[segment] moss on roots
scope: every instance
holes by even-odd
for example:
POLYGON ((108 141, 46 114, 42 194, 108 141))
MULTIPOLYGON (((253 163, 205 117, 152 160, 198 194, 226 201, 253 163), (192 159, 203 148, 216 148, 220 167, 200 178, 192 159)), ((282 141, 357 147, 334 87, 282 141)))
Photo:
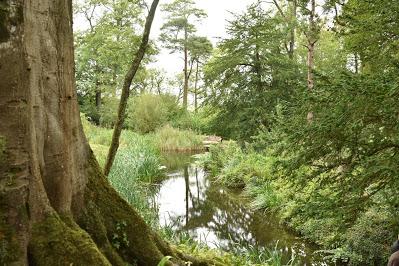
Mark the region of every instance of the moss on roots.
POLYGON ((58 265, 89 265, 110 266, 111 264, 102 254, 98 249, 96 245, 88 234, 82 230, 72 221, 65 222, 56 214, 50 215, 43 221, 33 226, 32 234, 32 238, 29 245, 29 255, 30 263, 37 266, 58 265))
MULTIPOLYGON (((110 185, 107 180, 100 171, 98 164, 93 155, 91 155, 90 164, 91 173, 89 173, 89 178, 85 195, 85 211, 79 215, 78 221, 79 225, 87 231, 91 236, 110 261, 119 266, 121 262, 120 258, 130 263, 136 262, 139 265, 156 265, 164 257, 156 243, 155 236, 140 215, 125 201, 121 198, 118 194, 110 185), (123 233, 125 241, 116 245, 113 242, 115 236, 120 237, 123 233), (117 226, 122 223, 124 224, 122 229, 117 226)), ((170 248, 168 255, 175 255, 170 248)))
MULTIPOLYGON (((17 241, 14 229, 7 223, 7 219, 5 215, 1 211, 0 216, 0 265, 9 265, 13 262, 17 261, 21 254, 21 250, 17 241)), ((0 197, 0 203, 4 203, 3 197, 0 197)), ((3 209, 7 209, 1 204, 0 209, 5 210, 3 209)))

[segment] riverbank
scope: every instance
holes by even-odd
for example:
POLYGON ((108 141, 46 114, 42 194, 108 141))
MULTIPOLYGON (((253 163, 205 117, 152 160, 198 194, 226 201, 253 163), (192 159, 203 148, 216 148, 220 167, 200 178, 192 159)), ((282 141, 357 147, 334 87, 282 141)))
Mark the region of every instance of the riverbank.
MULTIPOLYGON (((168 178, 166 174, 178 170, 182 168, 182 162, 191 156, 191 152, 181 153, 168 153, 163 157, 159 147, 157 147, 151 136, 142 136, 129 131, 123 133, 121 141, 121 147, 116 159, 115 164, 109 176, 109 179, 112 185, 120 194, 123 198, 138 210, 148 224, 149 224, 165 238, 175 245, 182 251, 201 257, 211 259, 223 265, 251 266, 256 265, 282 265, 282 254, 280 249, 276 246, 272 248, 259 248, 255 245, 240 243, 235 243, 235 250, 230 252, 223 251, 222 249, 214 247, 210 247, 203 241, 195 240, 188 234, 173 227, 162 224, 159 218, 159 210, 155 204, 149 204, 149 199, 154 196, 153 187, 157 180, 164 180, 168 178), (178 159, 170 154, 177 155, 178 159), (166 166, 167 171, 162 170, 166 166)), ((91 146, 100 163, 104 163, 105 158, 109 143, 110 130, 96 127, 90 124, 85 123, 84 127, 91 146)), ((294 265, 295 260, 286 265, 294 265)))
MULTIPOLYGON (((288 179, 283 175, 279 167, 284 163, 284 158, 276 158, 264 153, 259 153, 249 146, 243 149, 236 142, 225 142, 224 144, 211 148, 210 152, 201 159, 202 163, 212 175, 214 182, 233 188, 238 187, 243 188, 246 194, 252 201, 251 206, 255 209, 274 214, 280 221, 294 230, 307 239, 321 246, 323 250, 320 251, 323 256, 334 263, 343 263, 348 262, 352 265, 384 265, 389 255, 390 240, 395 229, 391 221, 395 221, 383 199, 376 201, 366 209, 359 212, 357 219, 350 224, 344 223, 340 208, 335 208, 329 212, 321 212, 320 204, 333 204, 334 199, 341 196, 328 188, 319 193, 316 184, 304 186, 292 180, 288 179)), ((303 176, 308 170, 303 167, 303 176)))
POLYGON ((280 223, 278 219, 272 215, 257 211, 249 207, 249 202, 240 189, 231 189, 214 183, 207 172, 197 161, 198 156, 192 156, 188 154, 171 154, 161 155, 168 158, 167 162, 173 161, 172 165, 166 164, 166 178, 156 183, 153 189, 153 197, 151 201, 156 208, 161 226, 169 228, 172 232, 186 234, 196 242, 202 243, 208 247, 220 249, 224 251, 242 255, 249 253, 257 254, 261 257, 260 261, 267 262, 275 250, 279 250, 279 260, 282 265, 290 265, 296 262, 300 265, 326 265, 320 256, 313 252, 319 248, 304 240, 280 223))

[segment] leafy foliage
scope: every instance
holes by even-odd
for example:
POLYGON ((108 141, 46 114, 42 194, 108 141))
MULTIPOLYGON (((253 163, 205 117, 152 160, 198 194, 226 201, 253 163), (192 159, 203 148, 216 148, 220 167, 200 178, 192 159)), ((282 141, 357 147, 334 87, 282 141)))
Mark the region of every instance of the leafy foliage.
POLYGON ((270 128, 272 123, 271 118, 275 110, 276 102, 288 100, 297 82, 298 72, 298 67, 287 55, 284 46, 287 33, 287 28, 277 26, 283 21, 278 17, 265 10, 259 4, 251 6, 243 15, 237 15, 234 21, 230 23, 228 30, 231 37, 222 41, 218 47, 213 57, 207 65, 205 71, 206 81, 210 91, 206 100, 218 113, 213 123, 213 129, 217 134, 227 137, 249 140, 262 126, 270 128))

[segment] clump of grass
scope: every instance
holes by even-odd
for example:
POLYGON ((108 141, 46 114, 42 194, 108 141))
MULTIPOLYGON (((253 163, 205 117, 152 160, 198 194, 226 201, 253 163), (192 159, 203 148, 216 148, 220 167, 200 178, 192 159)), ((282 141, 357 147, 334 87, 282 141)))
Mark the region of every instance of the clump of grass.
POLYGON ((166 125, 155 132, 153 136, 155 145, 162 151, 190 151, 205 150, 202 143, 204 138, 193 131, 189 130, 182 130, 174 128, 168 125, 166 125))
POLYGON ((235 243, 231 252, 238 258, 238 263, 242 263, 237 265, 257 265, 290 266, 300 265, 298 259, 293 252, 291 255, 291 257, 288 261, 284 261, 283 257, 283 253, 279 246, 277 241, 274 247, 270 248, 255 246, 244 243, 235 243), (250 262, 250 264, 245 263, 250 262))
MULTIPOLYGON (((108 177, 111 184, 126 201, 136 208, 149 225, 157 226, 157 214, 155 210, 151 209, 148 203, 150 193, 149 183, 163 174, 160 169, 160 160, 158 151, 147 137, 139 135, 130 131, 123 131, 121 138, 121 143, 114 164, 108 177)), ((105 162, 112 136, 112 130, 94 126, 89 122, 83 118, 82 120, 85 133, 88 140, 95 155, 101 166, 105 165, 105 162)))

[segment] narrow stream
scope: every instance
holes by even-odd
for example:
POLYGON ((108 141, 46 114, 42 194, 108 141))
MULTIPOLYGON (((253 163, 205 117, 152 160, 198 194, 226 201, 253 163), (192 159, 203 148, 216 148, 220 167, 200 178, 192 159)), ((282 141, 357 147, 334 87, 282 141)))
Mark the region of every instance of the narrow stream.
POLYGON ((153 197, 153 204, 157 207, 161 225, 171 227, 178 232, 187 232, 193 239, 205 243, 211 247, 216 247, 228 251, 237 243, 248 245, 259 246, 274 249, 277 243, 279 249, 283 252, 283 261, 288 262, 294 252, 301 260, 301 265, 326 265, 319 256, 313 254, 317 247, 308 243, 280 224, 276 218, 269 214, 251 210, 248 206, 248 201, 242 196, 240 191, 232 191, 216 185, 210 182, 204 169, 193 164, 194 160, 191 154, 172 154, 163 154, 163 163, 167 168, 167 178, 156 186, 153 197))

